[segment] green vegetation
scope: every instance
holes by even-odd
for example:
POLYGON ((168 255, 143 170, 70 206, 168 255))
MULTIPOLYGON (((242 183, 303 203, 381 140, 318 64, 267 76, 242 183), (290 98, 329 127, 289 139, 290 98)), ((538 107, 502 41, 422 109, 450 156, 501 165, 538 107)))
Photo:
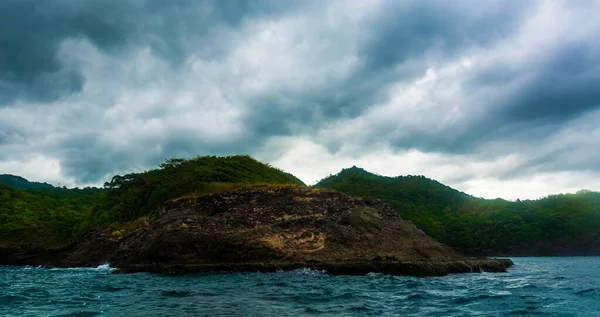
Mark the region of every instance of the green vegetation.
POLYGON ((405 218, 412 221, 428 234, 440 241, 456 248, 475 253, 567 254, 571 253, 600 252, 600 193, 587 191, 577 193, 550 196, 543 199, 511 202, 501 199, 489 200, 476 198, 421 176, 387 177, 372 174, 362 169, 354 167, 342 170, 339 174, 328 177, 319 182, 316 187, 333 189, 357 196, 368 196, 383 199, 405 218))
MULTIPOLYGON (((33 183, 14 175, 0 175, 0 246, 7 243, 38 246, 57 246, 95 229, 112 228, 117 238, 129 231, 166 201, 226 191, 252 184, 281 184, 304 185, 297 177, 245 156, 213 157, 196 157, 189 160, 176 158, 167 160, 156 169, 143 172, 115 176, 101 188, 70 189, 54 187, 44 183, 33 183)), ((433 237, 456 248, 475 253, 503 253, 544 254, 600 252, 600 193, 587 191, 574 194, 554 195, 543 199, 512 202, 500 199, 490 200, 476 198, 422 176, 382 177, 354 167, 322 180, 315 187, 332 189, 358 196, 368 196, 383 199, 402 215, 433 237)))
POLYGON ((92 205, 96 203, 100 197, 101 190, 96 188, 75 189, 53 188, 16 189, 0 183, 0 242, 13 242, 21 244, 32 244, 40 246, 51 246, 60 244, 84 233, 87 229, 88 216, 92 205))
POLYGON ((292 175, 259 162, 248 156, 212 157, 199 157, 188 160, 178 158, 170 159, 161 164, 159 168, 139 173, 114 176, 110 182, 106 182, 103 189, 95 188, 75 189, 57 188, 50 185, 30 182, 23 178, 9 175, 2 178, 7 184, 0 183, 0 245, 8 243, 39 246, 54 246, 63 244, 92 230, 110 227, 121 233, 130 229, 139 219, 148 215, 166 201, 183 196, 194 196, 229 190, 250 184, 304 184, 292 175))
POLYGON ((20 189, 29 189, 44 188, 48 189, 49 188, 53 188, 53 186, 47 183, 31 182, 24 178, 19 176, 7 174, 0 174, 0 182, 13 188, 20 189))
POLYGON ((161 164, 160 168, 141 173, 133 173, 121 176, 114 176, 110 182, 105 183, 106 192, 100 203, 94 206, 91 216, 94 226, 98 227, 109 223, 130 221, 149 214, 166 201, 184 196, 205 194, 249 184, 304 184, 292 175, 255 160, 249 156, 238 156, 224 157, 199 157, 189 160, 177 158, 168 160, 161 164))

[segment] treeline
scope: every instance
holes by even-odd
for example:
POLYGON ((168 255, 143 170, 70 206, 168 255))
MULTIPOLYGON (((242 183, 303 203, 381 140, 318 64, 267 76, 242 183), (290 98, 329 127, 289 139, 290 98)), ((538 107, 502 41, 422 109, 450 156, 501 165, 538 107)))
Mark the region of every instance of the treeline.
POLYGON ((490 200, 477 199, 460 206, 457 212, 445 214, 446 229, 443 238, 447 243, 456 247, 488 254, 496 252, 526 255, 590 254, 600 254, 600 192, 579 192, 575 194, 567 194, 553 195, 542 199, 512 202, 500 199, 490 200))
POLYGON ((45 246, 57 245, 83 234, 88 230, 89 217, 92 206, 98 202, 101 196, 101 189, 96 188, 74 189, 56 188, 52 187, 19 189, 0 183, 0 242, 17 242, 21 244, 29 244, 45 246))
POLYGON ((0 244, 14 242, 39 246, 56 245, 67 242, 90 231, 134 220, 148 215, 166 201, 188 195, 198 195, 231 189, 249 184, 303 184, 300 180, 290 174, 260 162, 248 156, 239 155, 226 157, 205 156, 187 160, 179 158, 170 159, 161 164, 158 168, 143 172, 115 176, 101 188, 70 189, 54 187, 48 184, 29 182, 23 178, 10 175, 0 179, 0 244), (7 179, 12 186, 1 183, 7 179))
POLYGON ((114 176, 111 181, 104 184, 106 191, 99 204, 95 205, 90 216, 96 227, 101 226, 107 223, 130 221, 142 216, 148 215, 166 201, 188 195, 197 195, 231 188, 248 184, 304 184, 299 179, 292 175, 258 161, 249 156, 238 155, 226 157, 204 156, 189 160, 178 158, 168 160, 161 164, 160 168, 141 173, 133 173, 121 176, 114 176))
POLYGON ((596 192, 584 191, 574 194, 553 195, 542 199, 511 202, 501 199, 490 200, 477 198, 458 191, 430 179, 420 176, 385 177, 369 173, 362 169, 354 167, 322 180, 315 186, 332 189, 358 196, 369 196, 383 199, 404 217, 414 222, 417 226, 436 239, 451 246, 471 254, 511 254, 534 255, 573 254, 600 254, 600 193, 596 192))
MULTIPOLYGON (((501 199, 489 200, 476 198, 422 176, 384 177, 353 167, 319 181, 316 187, 333 189, 357 196, 368 196, 383 199, 401 215, 415 224, 437 240, 469 253, 534 255, 541 254, 600 254, 600 193, 590 192, 549 196, 543 199, 511 202, 501 199)), ((53 187, 44 183, 34 183, 12 175, 0 175, 0 245, 13 242, 35 245, 59 245, 91 231, 121 224, 149 215, 167 200, 228 190, 251 184, 303 184, 298 178, 247 156, 222 157, 206 156, 192 159, 168 159, 157 168, 148 171, 115 176, 101 188, 70 189, 53 187), (3 180, 13 185, 2 184, 3 180)))
POLYGON ((53 188, 53 186, 47 183, 31 182, 24 178, 20 176, 8 174, 0 174, 0 183, 7 185, 13 188, 20 189, 26 189, 49 188, 53 188))

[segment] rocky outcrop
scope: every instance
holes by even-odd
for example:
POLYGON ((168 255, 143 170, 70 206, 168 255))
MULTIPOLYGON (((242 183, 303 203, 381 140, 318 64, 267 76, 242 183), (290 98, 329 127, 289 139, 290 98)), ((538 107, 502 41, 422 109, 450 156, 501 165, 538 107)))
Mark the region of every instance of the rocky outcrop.
POLYGON ((426 276, 479 271, 503 272, 513 264, 510 260, 465 258, 450 248, 433 240, 410 222, 399 217, 395 211, 379 200, 355 198, 341 193, 307 187, 263 185, 247 187, 230 192, 168 202, 148 219, 147 223, 124 239, 111 259, 112 265, 119 268, 120 273, 147 271, 164 273, 226 271, 271 271, 304 268, 323 270, 333 274, 365 274, 369 272, 379 272, 404 275, 426 276))
POLYGON ((119 273, 138 272, 142 271, 164 273, 227 271, 271 271, 307 268, 326 271, 332 274, 362 274, 377 272, 404 275, 427 276, 480 271, 503 272, 513 264, 508 259, 465 258, 450 248, 433 240, 412 224, 398 216, 396 212, 380 200, 355 198, 338 192, 307 187, 263 185, 246 187, 231 192, 167 202, 146 221, 138 222, 132 233, 122 235, 108 229, 91 234, 61 248, 47 249, 23 245, 0 245, 0 265, 93 266, 108 262, 117 268, 119 273))
POLYGON ((0 265, 26 265, 56 267, 94 267, 109 262, 114 256, 121 240, 114 237, 110 228, 92 233, 69 244, 58 248, 34 246, 19 244, 11 244, 0 246, 0 265))

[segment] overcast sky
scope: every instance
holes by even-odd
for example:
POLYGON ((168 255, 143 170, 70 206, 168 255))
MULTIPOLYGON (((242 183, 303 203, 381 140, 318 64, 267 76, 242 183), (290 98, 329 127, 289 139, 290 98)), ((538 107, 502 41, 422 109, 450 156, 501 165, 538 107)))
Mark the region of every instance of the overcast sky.
POLYGON ((0 172, 21 175, 29 179, 70 186, 99 185, 114 175, 152 168, 167 158, 206 155, 248 154, 292 173, 309 185, 352 164, 382 175, 423 175, 478 197, 533 198, 582 189, 600 190, 600 1, 413 1, 363 0, 332 1, 60 0, 1 0, 0 5, 0 172))

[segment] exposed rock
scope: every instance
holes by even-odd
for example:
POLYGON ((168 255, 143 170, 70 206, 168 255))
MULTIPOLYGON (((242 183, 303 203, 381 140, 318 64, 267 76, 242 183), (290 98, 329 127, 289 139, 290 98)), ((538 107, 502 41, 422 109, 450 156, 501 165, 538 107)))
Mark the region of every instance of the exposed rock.
POLYGON ((373 233, 381 230, 381 216, 377 209, 369 207, 358 207, 350 210, 346 212, 344 216, 344 220, 349 224, 360 230, 373 233))
POLYGON ((226 271, 272 271, 305 268, 324 270, 332 274, 365 274, 371 272, 423 276, 482 271, 503 272, 513 264, 510 260, 465 258, 446 246, 436 242, 379 200, 355 198, 336 192, 306 187, 265 185, 248 187, 226 193, 168 202, 145 222, 139 223, 133 233, 127 234, 108 229, 91 234, 64 247, 49 250, 19 245, 0 245, 0 264, 56 266, 95 266, 109 261, 122 273, 143 271, 166 273, 226 271))
POLYGON ((513 263, 509 260, 483 259, 467 259, 448 247, 433 240, 410 222, 399 217, 395 211, 379 200, 356 198, 336 192, 306 187, 265 185, 248 187, 227 193, 169 202, 149 219, 147 225, 131 234, 123 240, 111 262, 121 273, 145 271, 154 272, 262 271, 271 271, 304 268, 323 270, 333 274, 364 274, 370 272, 423 276, 482 271, 503 272, 513 263))
POLYGON ((65 246, 58 248, 47 248, 33 247, 25 245, 8 245, 0 247, 0 265, 29 265, 55 267, 94 267, 107 262, 113 258, 119 245, 120 241, 111 235, 112 229, 106 229, 88 235, 65 246))

